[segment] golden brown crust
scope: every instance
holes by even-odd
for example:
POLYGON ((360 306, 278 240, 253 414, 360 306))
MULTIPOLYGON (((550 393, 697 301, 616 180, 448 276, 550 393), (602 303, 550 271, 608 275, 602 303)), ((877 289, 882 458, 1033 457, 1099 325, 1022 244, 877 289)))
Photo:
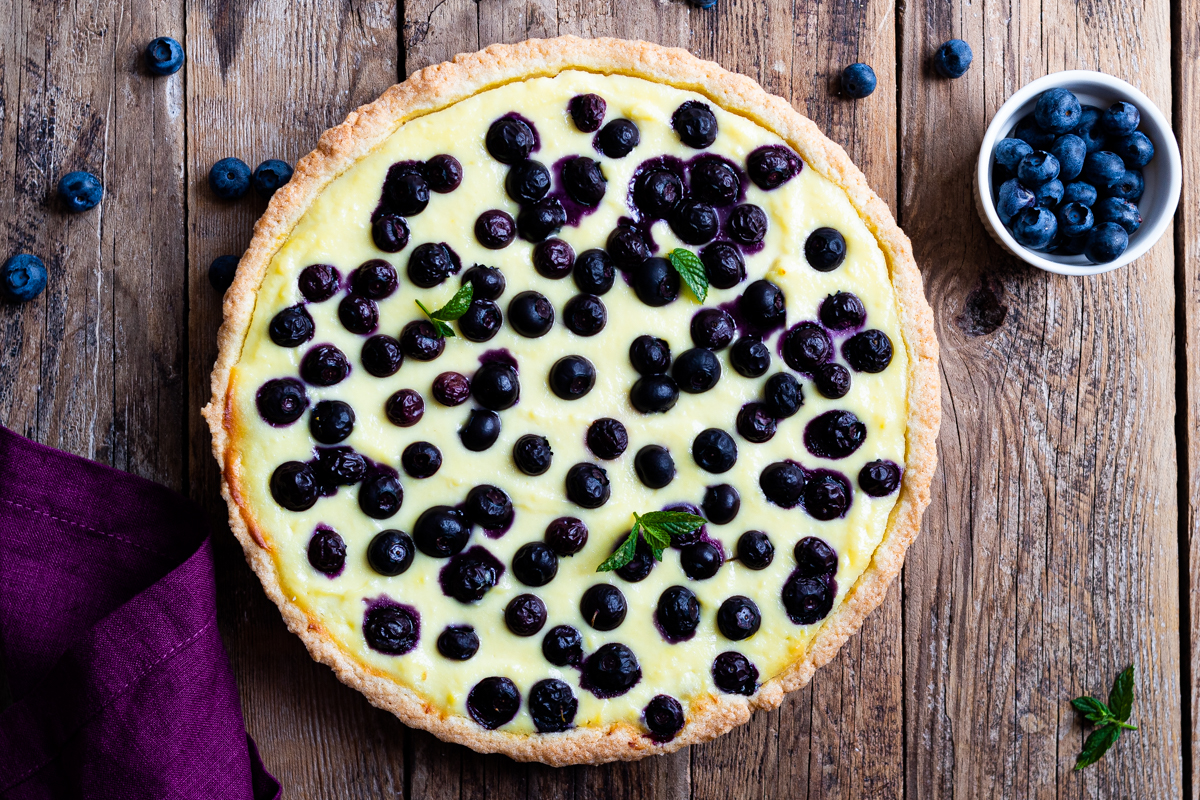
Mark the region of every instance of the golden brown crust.
POLYGON ((341 680, 408 724, 482 752, 500 752, 518 760, 534 760, 556 765, 638 759, 711 739, 748 720, 753 709, 778 707, 785 694, 806 684, 816 669, 829 661, 884 597, 919 529, 936 461, 935 440, 940 421, 938 350, 932 316, 908 239, 847 154, 781 98, 767 94, 757 83, 683 51, 638 41, 610 39, 583 40, 570 36, 490 47, 423 70, 385 92, 378 100, 351 113, 344 123, 323 133, 316 149, 298 162, 292 180, 274 195, 239 266, 235 282, 225 295, 218 357, 211 377, 213 397, 203 412, 213 434, 213 451, 222 471, 222 493, 229 506, 231 526, 269 597, 278 605, 289 628, 303 640, 313 658, 332 667, 341 680), (465 717, 444 715, 413 693, 348 656, 282 590, 268 543, 241 502, 242 471, 231 444, 226 405, 231 396, 230 375, 239 357, 253 314, 256 292, 276 250, 324 187, 406 122, 501 84, 536 76, 551 76, 568 69, 634 76, 697 92, 729 111, 738 113, 773 131, 798 151, 808 165, 841 187, 877 239, 888 262, 909 360, 909 389, 905 471, 897 503, 871 563, 813 639, 805 656, 763 685, 753 697, 721 695, 693 708, 686 727, 674 740, 658 745, 630 724, 574 729, 563 733, 527 735, 484 730, 465 717))

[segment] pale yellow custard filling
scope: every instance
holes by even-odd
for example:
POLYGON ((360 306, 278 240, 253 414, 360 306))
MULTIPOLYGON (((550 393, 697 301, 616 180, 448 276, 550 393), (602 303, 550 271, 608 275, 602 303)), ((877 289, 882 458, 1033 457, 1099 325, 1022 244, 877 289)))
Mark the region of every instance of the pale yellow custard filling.
MULTIPOLYGON (((578 252, 603 246, 619 217, 629 216, 626 187, 640 162, 659 155, 696 156, 671 129, 671 113, 694 93, 635 78, 574 72, 503 85, 407 123, 324 189, 274 255, 263 280, 244 348, 231 376, 235 455, 243 469, 242 501, 269 544, 285 594, 353 658, 413 691, 447 715, 465 715, 467 693, 489 675, 509 677, 526 698, 533 683, 552 676, 570 684, 579 702, 576 727, 639 722, 644 705, 657 694, 670 694, 685 706, 718 692, 710 672, 716 655, 734 649, 753 661, 764 683, 803 655, 821 623, 800 627, 789 620, 781 600, 781 587, 796 565, 791 548, 804 536, 822 537, 839 555, 835 609, 870 563, 898 497, 871 498, 858 489, 856 477, 863 465, 878 458, 904 465, 908 360, 886 258, 843 191, 806 165, 797 177, 768 193, 747 182, 746 201, 765 209, 770 223, 762 251, 746 255, 747 280, 729 290, 710 289, 706 307, 734 301, 750 282, 766 276, 787 295, 787 326, 815 318, 822 299, 838 290, 856 293, 867 309, 867 326, 887 333, 895 350, 890 366, 878 374, 854 372, 850 393, 839 400, 824 400, 803 377, 805 405, 762 445, 738 437, 734 420, 741 405, 761 398, 766 377, 786 367, 771 336, 772 367, 762 378, 746 379, 729 366, 729 349, 718 352, 724 373, 715 388, 703 394, 683 394, 669 413, 642 415, 630 405, 629 390, 638 377, 628 359, 629 342, 642 333, 665 338, 676 355, 690 347, 689 322, 700 306, 687 290, 662 309, 644 305, 620 276, 604 297, 608 326, 595 337, 576 336, 561 323, 562 307, 578 290, 571 279, 543 279, 531 266, 532 245, 519 238, 499 252, 480 247, 472 231, 477 215, 490 208, 519 213, 504 191, 506 168, 484 149, 484 135, 492 121, 514 110, 537 125, 541 148, 532 156, 548 166, 570 154, 597 158, 607 179, 607 194, 595 212, 557 234, 578 252), (293 349, 275 345, 267 328, 277 311, 302 301, 296 277, 310 263, 333 264, 345 275, 367 259, 383 258, 397 267, 401 287, 379 305, 379 332, 398 337, 404 324, 423 317, 413 300, 437 309, 459 289, 461 274, 430 290, 417 289, 406 277, 407 256, 422 242, 448 242, 467 267, 477 262, 502 269, 507 282, 500 308, 519 292, 533 288, 552 300, 559 317, 547 336, 524 339, 507 324, 486 344, 450 338, 442 356, 426 364, 409 358, 392 378, 373 378, 358 362, 364 337, 347 332, 337 318, 338 297, 306 306, 317 328, 312 342, 293 349), (313 458, 307 415, 288 427, 275 428, 259 418, 254 393, 268 379, 298 375, 303 354, 316 343, 334 343, 353 364, 349 378, 330 388, 307 386, 309 402, 338 398, 353 405, 358 420, 345 445, 400 472, 404 504, 390 520, 372 520, 359 510, 356 486, 344 487, 303 513, 287 511, 271 497, 269 477, 282 462, 313 458), (366 562, 366 547, 375 534, 390 527, 410 532, 420 512, 434 505, 459 505, 477 484, 496 484, 513 498, 516 522, 503 538, 487 539, 477 527, 468 546, 482 545, 507 567, 499 582, 480 602, 466 605, 444 595, 437 580, 445 561, 417 553, 410 569, 394 578, 377 575, 366 562), (645 580, 633 584, 596 570, 639 514, 679 502, 699 504, 707 485, 730 482, 741 492, 741 511, 729 525, 707 525, 730 556, 744 530, 765 530, 775 546, 775 560, 761 572, 727 561, 712 579, 695 581, 682 574, 678 550, 669 550, 645 580), (473 375, 483 351, 506 348, 520 365, 521 401, 501 414, 503 430, 495 446, 478 454, 463 447, 457 434, 474 403, 444 408, 429 395, 434 378, 447 370, 473 375), (463 185, 449 194, 433 194, 424 213, 408 218, 412 241, 400 254, 383 254, 372 242, 370 221, 388 168, 395 161, 427 159, 439 153, 452 153, 464 167, 463 185), (579 669, 553 667, 542 655, 542 634, 560 623, 578 628, 587 654, 609 641, 627 644, 639 660, 643 678, 626 694, 603 701, 581 687, 579 669), (783 459, 839 471, 853 486, 853 502, 844 518, 825 521, 769 503, 758 486, 763 467, 783 459), (542 539, 548 523, 562 515, 581 518, 591 533, 583 552, 559 560, 558 576, 546 586, 530 589, 514 579, 510 564, 520 545, 542 539), (607 101, 607 120, 627 116, 640 128, 641 144, 621 160, 599 156, 565 111, 570 97, 595 92, 607 101), (366 602, 385 595, 420 611, 421 641, 406 655, 390 656, 367 647, 362 632, 366 602), (802 438, 805 424, 830 408, 852 411, 868 428, 864 445, 847 458, 829 462, 806 451, 802 438), (669 645, 654 624, 654 608, 663 589, 679 583, 693 590, 701 602, 701 625, 691 640, 669 645), (579 613, 580 595, 598 581, 618 586, 629 602, 627 619, 612 632, 593 631, 579 613), (582 354, 597 367, 596 387, 582 399, 567 403, 551 393, 546 379, 552 364, 565 354, 582 354), (599 462, 611 480, 611 500, 596 510, 583 510, 566 499, 563 479, 572 464, 599 462), (721 476, 704 472, 689 455, 694 436, 712 426, 733 434, 739 449, 735 467, 721 476), (762 614, 761 629, 749 639, 731 643, 716 628, 716 609, 732 594, 752 597, 762 614), (332 580, 309 566, 306 547, 319 523, 335 529, 347 544, 346 568, 332 580), (847 259, 833 272, 821 273, 807 265, 803 246, 810 232, 823 225, 837 229, 847 241, 847 259), (665 445, 673 455, 679 474, 664 490, 646 488, 634 474, 633 455, 645 444, 665 445), (629 447, 619 459, 600 462, 583 444, 587 426, 600 417, 616 417, 629 429, 629 447), (503 610, 515 594, 537 594, 550 610, 547 625, 535 636, 517 637, 506 629, 503 610), (512 464, 512 444, 526 432, 547 436, 554 451, 553 466, 542 476, 525 476, 512 464), (413 480, 400 467, 400 453, 414 441, 430 441, 441 450, 444 465, 429 479, 413 480), (382 412, 387 398, 400 388, 413 388, 425 398, 425 416, 410 429, 393 426, 382 412), (452 661, 437 653, 436 637, 448 625, 473 625, 482 645, 469 661, 452 661)), ((752 149, 782 140, 755 123, 714 106, 721 133, 710 150, 744 166, 752 149)), ((660 256, 681 245, 663 222, 652 229, 660 256)), ((526 704, 502 730, 533 733, 526 704)))

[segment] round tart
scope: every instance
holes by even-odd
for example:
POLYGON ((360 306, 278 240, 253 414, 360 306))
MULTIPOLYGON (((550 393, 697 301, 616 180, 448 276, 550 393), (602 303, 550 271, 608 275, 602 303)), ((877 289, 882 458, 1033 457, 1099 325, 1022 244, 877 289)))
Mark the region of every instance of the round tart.
POLYGON ((716 737, 808 681, 883 598, 927 505, 939 415, 937 344, 909 242, 845 153, 788 105, 750 80, 676 50, 639 42, 566 38, 490 48, 419 72, 326 133, 267 207, 227 295, 208 418, 234 531, 268 594, 317 660, 405 722, 477 749, 556 765, 638 758, 716 737))

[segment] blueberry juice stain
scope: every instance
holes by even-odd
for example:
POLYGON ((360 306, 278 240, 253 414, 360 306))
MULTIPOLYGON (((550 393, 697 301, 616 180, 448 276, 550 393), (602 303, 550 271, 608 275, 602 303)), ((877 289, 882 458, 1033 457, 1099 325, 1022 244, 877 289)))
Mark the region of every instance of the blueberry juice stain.
POLYGON ((506 348, 495 348, 486 351, 479 355, 478 360, 481 365, 494 363, 508 366, 519 373, 519 368, 517 360, 513 354, 506 348))

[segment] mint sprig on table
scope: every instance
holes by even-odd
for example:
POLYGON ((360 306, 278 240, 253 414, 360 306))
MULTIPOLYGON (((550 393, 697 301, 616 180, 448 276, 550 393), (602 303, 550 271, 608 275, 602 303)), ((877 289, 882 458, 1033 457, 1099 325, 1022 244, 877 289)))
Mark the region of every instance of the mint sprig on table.
POLYGON ((1082 696, 1071 700, 1071 705, 1096 727, 1086 740, 1073 768, 1079 770, 1099 761, 1125 730, 1137 730, 1137 727, 1128 723, 1132 708, 1133 694, 1134 667, 1131 665, 1117 676, 1110 691, 1107 704, 1091 696, 1082 696))
POLYGON ((627 538, 613 554, 596 568, 600 572, 617 570, 628 564, 635 557, 639 535, 651 547, 655 560, 662 561, 663 551, 669 547, 672 535, 685 535, 698 529, 706 522, 704 518, 687 512, 671 511, 655 511, 641 515, 634 513, 635 522, 627 538))
POLYGON ((703 264, 696 254, 684 248, 675 248, 668 255, 668 260, 679 274, 686 285, 701 303, 705 302, 709 284, 703 264))
POLYGON ((438 333, 444 338, 456 336, 455 332, 446 322, 459 319, 466 313, 473 299, 473 283, 468 280, 442 308, 431 312, 420 300, 415 301, 418 306, 430 319, 438 333))

